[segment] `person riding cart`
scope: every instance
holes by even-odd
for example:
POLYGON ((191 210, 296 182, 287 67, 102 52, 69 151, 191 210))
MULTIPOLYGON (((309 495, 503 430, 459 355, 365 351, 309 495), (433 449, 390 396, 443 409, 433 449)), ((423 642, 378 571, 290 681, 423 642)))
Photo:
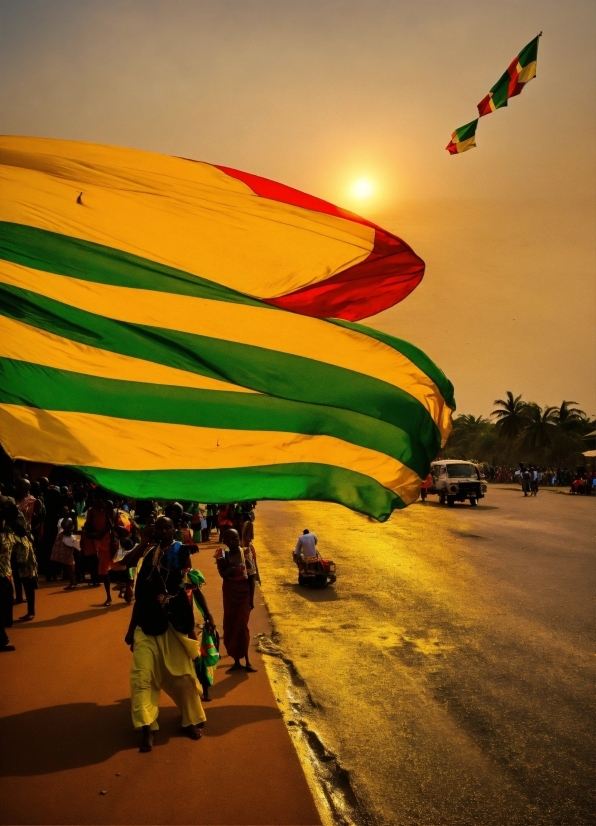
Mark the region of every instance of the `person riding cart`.
POLYGON ((324 587, 336 581, 336 564, 331 560, 323 559, 316 547, 318 542, 316 534, 310 533, 309 529, 304 529, 303 534, 299 536, 293 553, 293 559, 298 568, 298 585, 309 585, 319 587, 324 587))

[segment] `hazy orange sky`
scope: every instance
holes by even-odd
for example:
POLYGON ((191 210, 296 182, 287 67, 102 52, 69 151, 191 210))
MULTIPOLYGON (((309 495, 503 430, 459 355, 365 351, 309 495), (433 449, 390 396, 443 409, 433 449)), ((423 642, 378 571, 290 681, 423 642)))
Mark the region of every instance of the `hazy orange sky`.
POLYGON ((405 238, 428 263, 424 282, 405 302, 368 322, 413 342, 427 352, 455 383, 459 412, 490 413, 493 399, 510 389, 542 404, 574 399, 590 413, 596 414, 595 257, 595 67, 596 3, 592 0, 501 2, 431 2, 291 0, 116 0, 0 0, 0 132, 66 138, 131 146, 223 164, 270 177, 358 211, 405 238), (480 120, 476 149, 454 158, 443 150, 453 130, 476 117, 476 106, 520 49, 542 29, 537 77, 508 107, 480 120), (362 177, 375 189, 369 199, 354 199, 349 188, 362 177))

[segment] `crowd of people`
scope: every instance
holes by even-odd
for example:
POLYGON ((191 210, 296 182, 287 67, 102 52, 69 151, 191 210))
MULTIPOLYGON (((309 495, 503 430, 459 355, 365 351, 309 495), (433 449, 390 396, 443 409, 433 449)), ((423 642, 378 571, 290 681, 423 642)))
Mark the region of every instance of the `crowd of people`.
POLYGON ((596 495, 596 472, 581 468, 576 469, 541 467, 531 465, 527 467, 522 463, 516 468, 485 465, 484 470, 486 478, 493 483, 516 483, 520 485, 526 494, 537 493, 540 487, 559 487, 568 488, 570 493, 592 494, 596 495), (530 478, 524 477, 529 472, 530 478))
POLYGON ((35 595, 41 576, 48 582, 63 581, 66 592, 82 587, 105 587, 105 607, 112 605, 112 592, 133 606, 125 641, 132 651, 131 686, 133 726, 141 731, 141 751, 151 751, 158 718, 159 695, 162 689, 172 697, 181 712, 183 730, 192 739, 198 740, 206 718, 201 701, 208 702, 214 667, 219 657, 219 633, 201 587, 206 583, 203 574, 193 567, 192 554, 215 537, 223 544, 213 550, 216 566, 222 581, 223 615, 223 644, 233 663, 230 670, 255 671, 249 658, 249 618, 254 606, 255 583, 260 581, 254 539, 255 502, 223 503, 136 501, 115 498, 98 487, 80 482, 53 484, 45 476, 32 481, 22 472, 9 484, 0 486, 0 652, 15 651, 6 631, 13 625, 14 607, 26 602, 26 613, 16 619, 24 623, 35 618, 35 595))

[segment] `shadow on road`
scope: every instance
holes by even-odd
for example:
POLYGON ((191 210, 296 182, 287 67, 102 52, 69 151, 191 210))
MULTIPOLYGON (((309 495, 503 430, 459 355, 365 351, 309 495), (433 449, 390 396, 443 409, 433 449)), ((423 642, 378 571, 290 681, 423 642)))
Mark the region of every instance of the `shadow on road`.
MULTIPOLYGON (((235 671, 222 679, 216 681, 210 689, 210 695, 215 699, 219 699, 224 697, 241 683, 249 679, 248 674, 244 671, 235 671)), ((221 664, 218 668, 219 669, 225 670, 225 664, 221 664)))
MULTIPOLYGON (((89 703, 73 703, 32 710, 0 719, 0 778, 49 774, 104 762, 119 752, 138 748, 138 735, 132 728, 130 716, 130 700, 126 698, 105 706, 89 703)), ((264 720, 279 718, 278 709, 264 706, 239 705, 207 709, 208 721, 204 730, 205 737, 222 736, 237 728, 264 720)), ((172 706, 160 710, 159 720, 160 728, 155 737, 155 748, 167 744, 171 737, 183 736, 180 727, 180 712, 172 706)))
POLYGON ((54 627, 67 625, 95 617, 101 616, 102 612, 108 611, 112 612, 124 608, 131 608, 125 602, 112 605, 110 608, 105 608, 103 604, 99 603, 86 610, 69 614, 61 615, 52 619, 19 624, 19 629, 21 627, 30 629, 54 627))
MULTIPOLYGON (((462 503, 457 501, 451 509, 448 505, 441 505, 440 501, 427 500, 423 507, 443 508, 447 510, 459 509, 463 508, 468 509, 472 512, 477 513, 481 513, 482 511, 495 510, 499 510, 499 506, 485 504, 483 503, 475 507, 470 506, 467 502, 462 503)), ((424 503, 415 503, 421 505, 424 503)))
POLYGON ((319 588, 310 588, 306 586, 302 586, 295 583, 284 583, 283 587, 291 590, 298 595, 309 601, 318 603, 338 600, 339 598, 334 588, 333 587, 319 588))
MULTIPOLYGON (((277 708, 265 706, 239 705, 235 706, 227 705, 214 708, 210 707, 206 711, 208 718, 204 731, 204 737, 215 737, 225 735, 237 728, 266 720, 279 719, 280 713, 277 708)), ((178 711, 174 709, 175 714, 178 715, 178 711)), ((176 717, 179 726, 179 716, 176 717)))

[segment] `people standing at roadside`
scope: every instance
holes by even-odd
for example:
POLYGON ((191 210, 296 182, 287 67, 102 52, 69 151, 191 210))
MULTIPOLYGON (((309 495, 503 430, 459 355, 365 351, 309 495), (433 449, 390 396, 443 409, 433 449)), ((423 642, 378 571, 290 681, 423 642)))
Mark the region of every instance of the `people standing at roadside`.
POLYGON ((9 538, 6 528, 5 519, 9 506, 15 503, 11 497, 0 496, 0 620, 0 652, 15 651, 15 646, 10 643, 6 629, 13 626, 13 591, 11 561, 13 545, 9 538))
POLYGON ((249 659, 250 634, 248 626, 251 612, 254 607, 254 597, 257 572, 256 557, 252 543, 242 548, 237 530, 230 529, 225 533, 224 542, 228 549, 218 548, 215 555, 218 571, 222 579, 223 609, 223 638, 227 653, 233 658, 234 662, 230 670, 237 670, 243 668, 248 672, 257 671, 252 666, 249 659), (241 665, 240 659, 245 659, 245 666, 241 665))
POLYGON ((192 540, 197 544, 202 541, 201 527, 202 511, 199 503, 193 502, 189 508, 189 512, 191 519, 192 540))
MULTIPOLYGON (((153 733, 158 727, 159 697, 162 687, 174 701, 182 714, 182 729, 191 739, 198 740, 201 736, 200 727, 206 719, 199 696, 199 687, 193 662, 199 655, 192 604, 185 588, 186 573, 191 569, 190 548, 174 540, 175 526, 170 518, 160 516, 154 524, 145 527, 140 544, 122 559, 124 565, 139 568, 135 592, 136 599, 128 631, 124 639, 134 653, 131 668, 131 694, 133 726, 142 732, 141 752, 149 752, 153 745, 153 733)), ((199 591, 197 595, 206 618, 212 623, 212 618, 203 594, 199 591)))
POLYGON ((16 539, 13 553, 16 557, 19 575, 24 590, 27 603, 27 613, 18 620, 23 621, 29 621, 35 618, 35 593, 38 587, 38 567, 31 534, 27 527, 26 519, 15 506, 15 512, 13 516, 12 529, 16 539))
POLYGON ((2 555, 9 554, 13 575, 16 573, 24 591, 27 602, 27 612, 24 616, 20 617, 20 621, 29 621, 35 617, 35 591, 38 587, 37 576, 37 562, 34 551, 32 539, 27 527, 27 522, 12 499, 5 501, 2 513, 2 555))
MULTIPOLYGON (((26 478, 22 477, 17 479, 16 484, 16 507, 23 517, 26 531, 31 533, 34 520, 36 529, 39 525, 35 517, 39 518, 43 510, 42 502, 31 493, 31 482, 26 478)), ((12 569, 13 581, 15 592, 15 604, 21 604, 24 602, 23 595, 23 586, 20 575, 19 567, 16 558, 16 552, 14 552, 12 558, 12 569)), ((30 538, 33 539, 32 533, 30 538)))
POLYGON ((234 506, 226 504, 220 504, 217 513, 217 524, 219 532, 219 541, 224 542, 224 536, 227 532, 229 530, 233 528, 233 520, 231 510, 234 506))
POLYGON ((43 529, 45 517, 45 508, 40 485, 38 481, 31 482, 31 493, 36 499, 38 503, 34 509, 31 522, 31 532, 33 539, 35 553, 39 566, 39 561, 43 540, 43 529))
POLYGON ((74 525, 71 518, 63 518, 61 525, 61 531, 58 535, 55 541, 51 556, 51 561, 55 563, 63 565, 69 580, 69 585, 64 588, 65 591, 72 590, 77 587, 77 581, 75 573, 75 569, 76 561, 75 554, 78 556, 80 552, 80 541, 74 534, 74 525))
POLYGON ((106 593, 106 600, 103 605, 108 608, 112 603, 110 588, 109 571, 112 566, 112 558, 116 549, 114 548, 112 532, 114 527, 114 510, 112 502, 106 498, 106 494, 99 488, 95 488, 93 496, 93 503, 87 512, 87 516, 83 531, 84 536, 93 543, 93 547, 97 556, 97 575, 100 581, 103 582, 106 593))
POLYGON ((538 490, 538 472, 537 467, 531 466, 530 470, 531 476, 531 492, 533 496, 537 496, 538 490))
POLYGON ((31 482, 27 479, 21 478, 16 481, 16 505, 18 509, 23 515, 28 531, 31 531, 34 515, 40 513, 42 509, 41 503, 31 492, 31 482))
POLYGON ((178 530, 175 535, 176 540, 192 548, 192 554, 199 551, 198 543, 193 539, 193 532, 190 526, 189 513, 183 513, 180 520, 178 530))
POLYGON ((54 485, 49 483, 48 477, 40 477, 39 481, 45 509, 45 513, 43 525, 43 537, 41 543, 41 556, 39 560, 39 564, 42 572, 45 576, 47 581, 51 581, 57 579, 50 557, 54 542, 58 533, 58 529, 57 525, 60 511, 60 490, 54 485))
POLYGON ((213 530, 217 528, 217 512, 218 508, 217 504, 212 503, 208 503, 206 507, 206 517, 210 535, 213 530))
POLYGON ((426 478, 423 482, 420 487, 420 497, 422 502, 426 501, 428 490, 432 484, 432 475, 429 473, 426 478))

